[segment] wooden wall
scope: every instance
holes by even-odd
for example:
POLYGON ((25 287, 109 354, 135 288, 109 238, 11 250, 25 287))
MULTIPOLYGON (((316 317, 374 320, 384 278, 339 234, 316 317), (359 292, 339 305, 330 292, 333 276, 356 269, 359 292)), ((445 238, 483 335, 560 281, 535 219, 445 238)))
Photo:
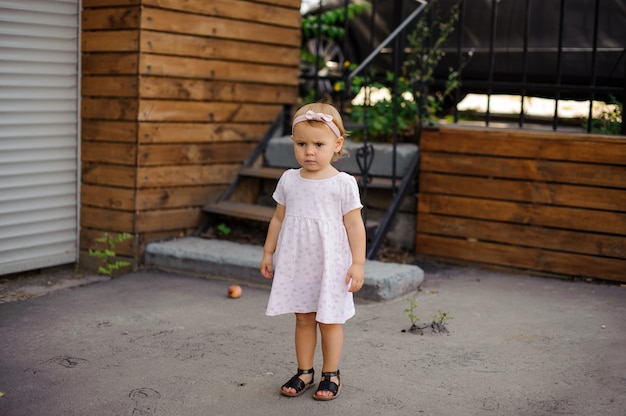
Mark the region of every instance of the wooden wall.
POLYGON ((485 266, 510 268, 518 271, 587 277, 626 282, 626 140, 622 137, 509 130, 453 128, 425 131, 422 140, 422 157, 420 174, 416 250, 420 254, 462 264, 474 263, 485 266))
POLYGON ((297 93, 300 35, 300 0, 82 0, 82 126, 81 265, 88 267, 96 261, 87 254, 88 248, 100 248, 94 239, 105 234, 131 233, 135 238, 115 248, 118 255, 139 265, 146 242, 184 235, 195 229, 201 222, 201 206, 211 201, 224 190, 252 149, 285 104, 296 104, 297 93))

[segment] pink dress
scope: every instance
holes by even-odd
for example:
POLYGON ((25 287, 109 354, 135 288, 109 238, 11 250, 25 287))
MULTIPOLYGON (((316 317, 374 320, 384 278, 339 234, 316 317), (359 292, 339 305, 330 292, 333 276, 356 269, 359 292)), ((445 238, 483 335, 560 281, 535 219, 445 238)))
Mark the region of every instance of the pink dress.
POLYGON ((273 316, 289 313, 303 313, 316 312, 317 321, 325 324, 343 323, 355 314, 353 295, 348 291, 349 285, 344 281, 352 260, 351 252, 346 231, 343 222, 343 216, 352 210, 362 208, 357 184, 355 178, 343 172, 325 180, 313 180, 302 178, 299 169, 290 169, 283 174, 272 197, 279 203, 285 206, 286 210, 273 260, 274 274, 266 315, 273 316))

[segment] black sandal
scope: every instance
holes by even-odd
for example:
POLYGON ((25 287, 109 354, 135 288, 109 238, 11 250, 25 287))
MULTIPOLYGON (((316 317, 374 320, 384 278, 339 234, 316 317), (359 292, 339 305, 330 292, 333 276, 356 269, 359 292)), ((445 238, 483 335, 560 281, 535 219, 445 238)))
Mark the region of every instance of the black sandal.
POLYGON ((322 372, 322 379, 320 382, 317 390, 313 397, 315 400, 326 401, 333 400, 338 397, 341 391, 340 371, 338 370, 334 372, 322 372), (316 393, 320 391, 328 391, 332 393, 332 396, 318 396, 316 393), (331 381, 330 382, 331 377, 338 377, 339 381, 339 385, 331 381))
POLYGON ((303 394, 305 391, 314 386, 314 369, 312 368, 308 370, 304 370, 298 369, 297 374, 292 377, 289 381, 282 386, 280 391, 281 395, 289 397, 297 397, 303 394), (304 374, 312 374, 311 383, 306 383, 298 377, 304 374), (291 388, 295 389, 296 393, 288 393, 283 390, 283 388, 291 388))

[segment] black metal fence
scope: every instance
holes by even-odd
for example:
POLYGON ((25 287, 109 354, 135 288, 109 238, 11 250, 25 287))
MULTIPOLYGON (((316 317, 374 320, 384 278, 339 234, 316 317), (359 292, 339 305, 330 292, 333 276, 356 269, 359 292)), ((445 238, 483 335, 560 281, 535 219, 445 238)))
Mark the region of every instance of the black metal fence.
MULTIPOLYGON (((569 99, 588 101, 589 105, 585 129, 591 133, 594 126, 593 102, 601 101, 618 105, 626 101, 626 4, 621 0, 435 0, 428 2, 409 0, 372 0, 370 8, 353 15, 350 9, 358 0, 324 0, 312 13, 321 26, 334 24, 324 20, 323 15, 333 10, 342 12, 345 18, 341 25, 344 35, 333 40, 328 38, 328 32, 323 30, 304 36, 304 43, 313 41, 317 46, 308 48, 315 56, 314 71, 303 72, 303 78, 316 93, 316 97, 330 94, 342 108, 349 108, 351 97, 349 87, 337 93, 334 86, 341 84, 349 86, 356 76, 374 72, 392 72, 395 80, 403 76, 407 59, 427 55, 425 50, 407 50, 407 37, 421 19, 438 19, 435 10, 446 11, 459 2, 459 11, 455 29, 441 48, 441 59, 431 78, 426 80, 413 80, 415 86, 424 81, 432 91, 444 89, 449 75, 449 67, 457 72, 457 83, 447 104, 455 123, 462 119, 456 105, 468 93, 485 94, 488 100, 483 116, 484 125, 489 126, 496 111, 491 106, 491 97, 496 94, 515 95, 520 102, 519 113, 511 117, 519 127, 525 127, 527 121, 526 97, 542 97, 554 100, 554 111, 549 121, 554 131, 570 123, 559 114, 559 101, 569 99), (345 62, 353 62, 351 69, 345 62)), ((620 118, 624 107, 619 108, 611 121, 619 134, 626 135, 626 126, 620 118)), ((432 47, 438 36, 433 34, 423 48, 432 47)), ((395 93, 393 81, 390 86, 395 93)))

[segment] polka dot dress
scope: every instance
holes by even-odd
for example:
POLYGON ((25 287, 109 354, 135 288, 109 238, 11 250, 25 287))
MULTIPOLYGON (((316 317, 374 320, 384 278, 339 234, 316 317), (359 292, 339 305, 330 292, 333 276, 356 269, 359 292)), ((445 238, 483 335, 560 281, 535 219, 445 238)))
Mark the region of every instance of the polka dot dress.
POLYGON ((274 274, 266 315, 271 316, 289 313, 303 313, 316 312, 317 321, 325 324, 343 323, 355 314, 355 310, 352 293, 348 292, 349 285, 344 281, 352 260, 351 252, 346 231, 343 222, 343 216, 352 210, 362 208, 357 184, 355 178, 343 172, 325 180, 313 180, 302 178, 299 169, 290 169, 283 174, 273 195, 276 202, 287 207, 278 240, 273 262, 274 274))

